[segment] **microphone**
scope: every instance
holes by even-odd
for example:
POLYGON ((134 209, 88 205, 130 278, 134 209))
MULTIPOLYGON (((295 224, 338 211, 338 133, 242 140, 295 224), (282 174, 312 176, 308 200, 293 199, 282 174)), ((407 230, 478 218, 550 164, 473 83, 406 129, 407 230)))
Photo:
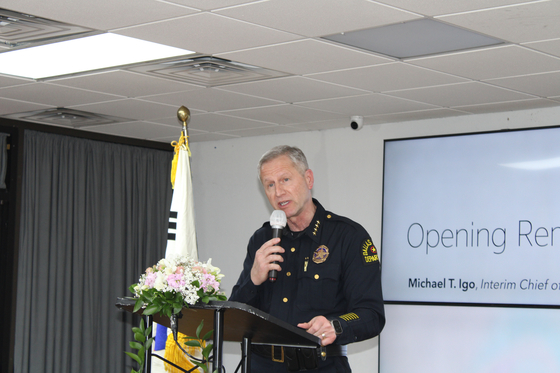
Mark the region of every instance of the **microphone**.
MULTIPOLYGON (((270 218, 270 223, 272 230, 272 238, 277 238, 281 237, 283 229, 286 226, 287 220, 285 212, 281 210, 274 210, 270 218)), ((268 277, 270 282, 275 282, 278 274, 277 270, 273 270, 275 269, 269 271, 268 277)), ((278 264, 278 262, 276 261, 272 263, 278 264)))

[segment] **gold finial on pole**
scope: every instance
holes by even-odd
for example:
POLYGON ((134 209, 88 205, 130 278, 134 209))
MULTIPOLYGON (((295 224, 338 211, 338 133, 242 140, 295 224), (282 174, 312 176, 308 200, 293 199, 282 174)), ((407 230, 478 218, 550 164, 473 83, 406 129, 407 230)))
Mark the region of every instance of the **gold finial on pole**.
POLYGON ((182 122, 184 127, 186 127, 190 119, 190 111, 187 107, 183 106, 182 106, 178 109, 177 114, 177 116, 180 121, 182 122))

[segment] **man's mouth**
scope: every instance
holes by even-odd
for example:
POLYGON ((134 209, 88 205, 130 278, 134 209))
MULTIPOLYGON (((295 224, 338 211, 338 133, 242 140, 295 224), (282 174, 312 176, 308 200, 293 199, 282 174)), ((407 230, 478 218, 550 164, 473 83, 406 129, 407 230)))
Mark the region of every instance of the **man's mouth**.
POLYGON ((286 201, 282 201, 284 202, 279 202, 280 207, 283 207, 285 206, 290 202, 286 201))

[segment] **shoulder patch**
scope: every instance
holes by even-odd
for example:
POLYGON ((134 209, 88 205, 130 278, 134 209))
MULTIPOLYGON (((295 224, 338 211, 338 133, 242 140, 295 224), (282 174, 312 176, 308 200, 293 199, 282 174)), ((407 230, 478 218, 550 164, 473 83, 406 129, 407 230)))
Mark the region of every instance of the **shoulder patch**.
POLYGON ((363 241, 361 249, 362 253, 362 258, 364 262, 364 265, 370 265, 374 263, 379 261, 378 254, 376 249, 371 239, 369 238, 363 241))

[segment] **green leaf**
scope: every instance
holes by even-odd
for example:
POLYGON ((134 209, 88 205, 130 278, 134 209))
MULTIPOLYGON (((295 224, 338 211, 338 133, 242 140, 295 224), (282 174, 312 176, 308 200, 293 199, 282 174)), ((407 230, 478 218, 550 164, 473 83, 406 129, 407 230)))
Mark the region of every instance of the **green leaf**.
POLYGON ((150 338, 145 345, 146 350, 147 349, 151 349, 150 348, 154 340, 154 338, 150 338))
POLYGON ((137 342, 131 341, 130 340, 129 344, 131 348, 139 350, 144 347, 143 346, 143 345, 137 342))
POLYGON ((147 307, 146 308, 143 313, 145 315, 152 315, 160 311, 160 307, 154 304, 152 304, 147 307))
POLYGON ((146 351, 144 346, 143 346, 139 349, 138 354, 139 358, 140 356, 142 357, 142 361, 144 361, 145 357, 145 353, 146 351))
POLYGON ((211 337, 213 333, 213 330, 210 330, 210 331, 206 333, 202 339, 205 340, 209 340, 211 337))
POLYGON ((136 327, 133 327, 132 330, 134 333, 139 333, 143 334, 143 332, 140 328, 136 327))
POLYGON ((142 364, 142 362, 138 356, 137 355, 127 351, 125 351, 125 355, 126 354, 138 363, 138 364, 142 364))
POLYGON ((199 340, 200 338, 200 334, 203 328, 204 324, 204 319, 202 319, 196 331, 196 335, 199 340))
POLYGON ((207 358, 212 350, 213 346, 212 344, 207 344, 207 346, 203 349, 202 354, 205 358, 207 358))
POLYGON ((139 332, 134 334, 134 339, 139 342, 142 343, 144 343, 146 340, 146 336, 145 338, 144 334, 143 334, 139 332))
POLYGON ((199 341, 197 340, 191 340, 184 342, 185 345, 193 347, 201 347, 201 345, 199 341))
POLYGON ((207 365, 206 363, 202 363, 192 360, 191 361, 192 363, 198 366, 204 370, 204 372, 207 372, 208 368, 207 369, 207 365))
POLYGON ((133 311, 135 313, 140 309, 141 309, 144 304, 144 302, 140 299, 138 299, 135 303, 135 305, 133 311))
POLYGON ((140 322, 140 329, 143 334, 145 331, 145 326, 144 319, 141 319, 140 322))

